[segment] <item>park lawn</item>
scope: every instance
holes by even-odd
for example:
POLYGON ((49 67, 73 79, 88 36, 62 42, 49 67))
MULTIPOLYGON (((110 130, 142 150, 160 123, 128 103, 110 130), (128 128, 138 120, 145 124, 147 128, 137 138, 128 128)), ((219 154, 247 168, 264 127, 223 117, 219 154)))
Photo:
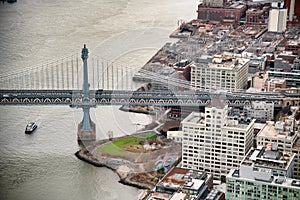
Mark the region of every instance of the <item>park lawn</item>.
POLYGON ((125 153, 125 152, 114 144, 112 143, 108 143, 110 144, 107 144, 101 147, 101 149, 100 147, 98 151, 101 153, 107 153, 113 155, 124 155, 125 153))
POLYGON ((119 140, 113 142, 114 145, 120 148, 121 148, 132 145, 132 146, 135 145, 139 145, 139 143, 141 140, 140 138, 134 137, 126 137, 128 138, 123 138, 119 140))
POLYGON ((135 146, 140 144, 138 143, 142 140, 140 138, 134 137, 126 137, 128 138, 123 138, 119 140, 115 141, 111 143, 109 143, 101 147, 100 147, 98 151, 101 153, 107 153, 111 155, 125 155, 124 149, 128 146, 135 146))
POLYGON ((107 153, 111 155, 125 155, 125 154, 126 151, 130 151, 134 153, 141 152, 133 149, 137 146, 141 146, 140 143, 143 139, 143 138, 148 139, 153 139, 157 138, 156 134, 140 134, 139 137, 128 137, 117 140, 111 143, 109 143, 101 147, 98 151, 101 153, 107 153))

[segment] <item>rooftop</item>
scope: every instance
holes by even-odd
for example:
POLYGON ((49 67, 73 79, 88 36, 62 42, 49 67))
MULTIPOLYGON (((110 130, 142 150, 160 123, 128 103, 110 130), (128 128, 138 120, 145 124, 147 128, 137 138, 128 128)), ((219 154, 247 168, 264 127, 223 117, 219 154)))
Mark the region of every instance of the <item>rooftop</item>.
POLYGON ((147 200, 158 200, 156 199, 165 200, 170 200, 170 197, 173 195, 159 192, 154 192, 150 195, 152 196, 147 200))
MULTIPOLYGON (((250 124, 254 124, 255 120, 256 119, 245 118, 241 118, 241 117, 237 119, 231 116, 228 116, 225 121, 223 127, 223 128, 227 129, 230 128, 243 129, 247 129, 250 124)), ((184 124, 188 123, 189 124, 204 126, 205 126, 205 117, 204 113, 194 112, 193 112, 185 118, 181 123, 184 124)))
POLYGON ((205 117, 204 113, 194 112, 193 112, 185 118, 182 122, 183 123, 190 123, 194 124, 203 125, 204 127, 205 121, 205 117))
MULTIPOLYGON (((289 178, 281 176, 274 176, 271 182, 267 183, 265 181, 261 181, 262 182, 264 182, 264 184, 275 185, 281 185, 286 187, 290 187, 296 189, 300 189, 300 180, 296 179, 289 178)), ((227 178, 241 179, 246 180, 253 181, 253 179, 242 177, 240 177, 238 169, 233 169, 228 173, 227 178)), ((259 180, 255 180, 258 181, 260 182, 259 180)))
POLYGON ((225 123, 224 126, 224 128, 228 128, 233 129, 231 128, 243 129, 247 129, 250 124, 254 124, 255 120, 256 119, 244 118, 240 118, 237 120, 231 118, 233 117, 228 117, 228 118, 225 123))
POLYGON ((293 140, 294 137, 296 137, 296 134, 295 134, 289 130, 287 130, 283 128, 281 128, 284 124, 281 126, 281 123, 277 123, 280 127, 276 128, 276 126, 271 122, 269 120, 257 135, 258 138, 265 138, 272 139, 270 138, 276 139, 293 140))
POLYGON ((206 200, 212 200, 219 199, 223 194, 224 196, 224 193, 218 190, 213 189, 208 195, 206 198, 206 200))
POLYGON ((242 162, 241 165, 246 165, 255 167, 259 167, 277 169, 283 169, 287 170, 291 164, 294 159, 295 155, 294 153, 290 152, 285 152, 277 150, 277 145, 273 144, 267 144, 265 147, 259 146, 255 149, 250 150, 242 162))
POLYGON ((256 8, 250 8, 245 12, 247 13, 254 12, 263 13, 264 11, 264 10, 256 8))
MULTIPOLYGON (((205 179, 204 180, 196 179, 192 178, 185 182, 184 186, 183 184, 183 189, 194 190, 199 190, 204 183, 205 185, 205 181, 204 181, 205 179)), ((202 177, 204 178, 206 177, 202 177)))
POLYGON ((211 68, 212 69, 216 69, 233 70, 237 70, 241 68, 243 66, 248 62, 249 62, 249 59, 240 58, 236 58, 226 57, 218 55, 215 55, 212 60, 212 62, 210 62, 207 64, 201 63, 203 64, 198 64, 198 66, 211 68))
POLYGON ((180 168, 175 168, 169 172, 158 184, 158 185, 171 187, 172 188, 179 188, 186 187, 193 188, 197 187, 205 181, 202 180, 206 180, 207 176, 207 174, 206 173, 193 170, 186 169, 180 168))
POLYGON ((186 169, 175 167, 169 171, 157 184, 155 188, 155 191, 150 194, 150 200, 159 199, 166 200, 164 199, 171 200, 183 200, 181 199, 190 200, 194 200, 199 199, 199 196, 206 195, 205 191, 212 186, 212 175, 207 174, 206 172, 202 172, 197 170, 186 169))
POLYGON ((265 125, 266 124, 260 123, 254 123, 254 129, 258 129, 261 130, 265 125))
POLYGON ((231 7, 235 8, 240 9, 244 7, 245 7, 245 5, 239 4, 238 5, 234 5, 231 7))
POLYGON ((172 136, 176 137, 174 136, 178 137, 182 137, 183 136, 183 132, 181 131, 167 131, 168 136, 172 136))
POLYGON ((188 194, 180 192, 175 192, 177 193, 174 193, 172 197, 171 196, 170 200, 183 200, 187 198, 188 194))

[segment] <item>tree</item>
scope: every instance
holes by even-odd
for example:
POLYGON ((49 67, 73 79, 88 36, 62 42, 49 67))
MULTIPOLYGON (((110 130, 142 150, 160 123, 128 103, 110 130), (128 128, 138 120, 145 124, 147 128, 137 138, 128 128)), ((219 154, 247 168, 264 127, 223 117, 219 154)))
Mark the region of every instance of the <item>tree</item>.
POLYGON ((165 173, 165 170, 163 166, 161 167, 157 170, 158 173, 163 174, 165 173))

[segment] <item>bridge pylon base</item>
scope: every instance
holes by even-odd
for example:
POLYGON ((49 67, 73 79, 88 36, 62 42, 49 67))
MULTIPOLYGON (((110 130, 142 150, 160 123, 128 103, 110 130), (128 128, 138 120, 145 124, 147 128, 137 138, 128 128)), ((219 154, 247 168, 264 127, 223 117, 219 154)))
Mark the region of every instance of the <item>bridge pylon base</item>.
POLYGON ((90 131, 86 131, 82 130, 82 123, 81 121, 78 125, 77 140, 80 141, 95 141, 96 139, 96 126, 94 122, 90 121, 91 129, 90 131))

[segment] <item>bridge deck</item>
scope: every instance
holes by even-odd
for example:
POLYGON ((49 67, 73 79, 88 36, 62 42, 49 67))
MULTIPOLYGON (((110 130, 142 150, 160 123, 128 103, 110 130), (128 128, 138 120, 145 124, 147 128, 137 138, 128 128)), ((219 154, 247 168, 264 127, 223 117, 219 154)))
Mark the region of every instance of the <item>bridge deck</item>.
MULTIPOLYGON (((270 101, 274 102, 275 107, 281 107, 283 102, 282 94, 278 93, 228 93, 222 94, 218 93, 198 92, 188 91, 175 93, 166 91, 156 92, 135 91, 123 90, 90 90, 90 101, 92 104, 105 105, 140 105, 144 106, 146 105, 175 106, 179 106, 183 105, 188 106, 202 105, 204 106, 210 103, 210 100, 216 98, 224 98, 225 102, 231 106, 241 106, 245 104, 250 104, 251 101, 270 101)), ((82 90, 0 90, 0 105, 38 104, 40 105, 55 104, 78 104, 82 102, 82 90)), ((291 94, 285 93, 285 98, 292 98, 300 101, 300 94, 291 94)))

